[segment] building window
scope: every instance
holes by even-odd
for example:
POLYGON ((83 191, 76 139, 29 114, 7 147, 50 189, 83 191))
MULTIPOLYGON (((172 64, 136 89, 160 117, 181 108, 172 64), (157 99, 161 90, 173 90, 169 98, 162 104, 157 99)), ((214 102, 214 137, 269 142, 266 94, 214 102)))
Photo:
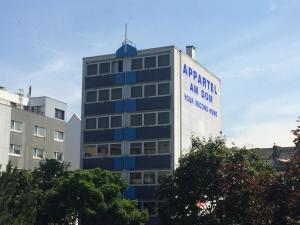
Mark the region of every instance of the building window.
POLYGON ((170 113, 168 112, 158 112, 158 123, 159 125, 164 124, 169 124, 170 122, 170 113))
POLYGON ((142 126, 143 122, 142 121, 143 114, 132 114, 130 118, 130 125, 133 126, 142 126))
POLYGON ((123 127, 122 126, 122 116, 111 116, 111 128, 123 127))
POLYGON ((22 132, 23 124, 22 122, 14 121, 16 120, 11 120, 11 130, 17 132, 22 132))
POLYGON ((170 152, 170 142, 168 141, 158 141, 158 148, 157 150, 158 154, 166 154, 170 152))
POLYGON ((170 175, 170 171, 158 171, 157 173, 158 179, 157 177, 158 184, 162 184, 162 183, 166 177, 170 175))
POLYGON ((145 85, 144 88, 144 97, 147 97, 156 96, 156 84, 148 84, 150 85, 145 85))
POLYGON ((144 177, 143 181, 145 181, 142 183, 147 184, 155 184, 156 182, 156 175, 154 171, 146 171, 148 172, 144 172, 144 177))
POLYGON ((86 96, 86 102, 96 102, 97 100, 97 91, 87 91, 86 96))
POLYGON ((62 110, 55 108, 55 118, 59 119, 64 120, 65 116, 65 112, 62 110))
POLYGON ((113 61, 112 64, 112 72, 115 73, 123 72, 123 61, 121 60, 119 61, 113 61))
POLYGON ((44 150, 36 148, 33 148, 33 158, 38 159, 43 159, 44 157, 44 150))
POLYGON ((145 57, 145 69, 151 68, 155 68, 156 66, 156 56, 152 56, 150 57, 145 57))
POLYGON ((160 67, 169 66, 170 62, 170 58, 168 54, 166 55, 159 55, 158 58, 158 67, 160 67))
POLYGON ((92 158, 97 156, 97 152, 96 145, 85 145, 85 157, 90 158, 90 157, 92 158))
POLYGON ((64 139, 64 132, 59 131, 55 131, 54 134, 54 140, 59 141, 63 141, 64 139))
POLYGON ((59 152, 55 152, 54 154, 54 158, 58 161, 63 161, 63 153, 59 152))
POLYGON ((142 154, 142 143, 130 143, 130 155, 138 155, 142 154))
POLYGON ((158 86, 158 94, 159 96, 164 95, 169 95, 170 93, 170 87, 169 83, 159 83, 158 86))
POLYGON ((131 98, 138 98, 143 97, 143 86, 135 86, 131 87, 131 98))
POLYGON ((145 113, 144 116, 144 126, 148 126, 155 125, 156 123, 156 113, 145 113))
POLYGON ((103 90, 99 90, 99 91, 98 94, 99 92, 98 100, 101 101, 109 101, 109 89, 105 89, 103 90))
POLYGON ((115 88, 111 89, 111 100, 115 100, 122 99, 122 88, 115 88))
POLYGON ((43 108, 43 106, 32 106, 31 109, 32 112, 39 114, 43 114, 44 113, 43 108))
POLYGON ((155 154, 156 154, 156 142, 144 142, 144 154, 147 155, 152 154, 150 155, 155 154))
POLYGON ((110 147, 110 156, 117 156, 121 155, 122 150, 121 149, 121 144, 111 144, 110 147))
POLYGON ((34 126, 34 135, 40 137, 45 137, 46 130, 45 129, 45 128, 37 126, 34 126))
POLYGON ((138 70, 143 69, 143 58, 135 58, 137 59, 132 59, 131 62, 131 70, 138 70))
POLYGON ((109 154, 108 149, 108 145, 106 144, 102 145, 98 145, 97 148, 97 157, 102 157, 100 158, 104 157, 107 157, 109 154))
POLYGON ((10 144, 9 153, 11 155, 15 155, 20 156, 21 154, 21 147, 22 149, 21 145, 10 144))
POLYGON ((87 65, 87 73, 88 77, 90 75, 97 75, 98 73, 98 64, 90 64, 92 65, 87 65))
POLYGON ((98 120, 98 128, 101 129, 105 129, 109 128, 109 118, 108 116, 106 117, 99 117, 98 120))
POLYGON ((96 129, 96 118, 87 118, 86 120, 86 124, 85 125, 86 129, 96 129))
POLYGON ((100 74, 106 74, 110 73, 110 62, 105 62, 107 63, 100 63, 100 68, 99 71, 100 69, 100 74))
POLYGON ((142 172, 130 172, 130 184, 134 184, 132 185, 138 184, 142 184, 142 172))

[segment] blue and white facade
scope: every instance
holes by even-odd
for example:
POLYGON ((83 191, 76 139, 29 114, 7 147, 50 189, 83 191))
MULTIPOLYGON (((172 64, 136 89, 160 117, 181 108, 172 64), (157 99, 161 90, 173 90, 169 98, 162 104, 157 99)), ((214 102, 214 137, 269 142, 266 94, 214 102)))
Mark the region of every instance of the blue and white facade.
POLYGON ((156 208, 159 203, 154 194, 156 188, 160 183, 161 177, 170 172, 176 167, 179 157, 189 148, 191 135, 199 136, 208 138, 220 135, 221 128, 220 111, 220 80, 195 61, 193 46, 187 47, 187 54, 172 46, 139 50, 125 42, 114 54, 83 58, 83 70, 81 142, 81 167, 86 169, 99 167, 117 172, 128 182, 129 187, 125 194, 127 198, 138 200, 141 208, 147 208, 151 214, 149 223, 154 224, 158 223, 156 208))

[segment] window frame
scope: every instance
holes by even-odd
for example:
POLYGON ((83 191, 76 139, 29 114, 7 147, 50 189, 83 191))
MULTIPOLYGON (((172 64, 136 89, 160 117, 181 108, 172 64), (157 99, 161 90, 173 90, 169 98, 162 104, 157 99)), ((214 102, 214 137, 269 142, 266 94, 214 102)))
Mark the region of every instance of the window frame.
POLYGON ((160 172, 171 173, 171 170, 135 170, 133 171, 129 171, 129 173, 128 180, 127 180, 129 185, 132 186, 156 186, 162 184, 160 183, 159 182, 158 175, 160 172), (134 173, 140 173, 141 175, 141 183, 135 184, 131 183, 131 174, 133 174, 134 173), (145 183, 145 173, 154 173, 154 183, 145 183))
POLYGON ((171 112, 167 110, 162 110, 164 111, 148 111, 137 113, 130 113, 129 116, 129 127, 145 127, 162 126, 167 126, 171 124, 171 112), (134 115, 139 115, 142 114, 142 123, 141 125, 137 125, 133 126, 131 124, 132 119, 131 116, 134 115), (145 125, 145 114, 151 114, 154 113, 155 115, 155 124, 145 125), (168 113, 169 115, 169 122, 167 123, 159 123, 158 118, 159 113, 168 113))
POLYGON ((171 94, 171 86, 170 81, 161 81, 163 82, 150 83, 138 84, 137 86, 137 84, 130 86, 130 97, 128 98, 132 99, 149 98, 157 97, 170 96, 171 94), (150 85, 155 85, 156 90, 156 94, 152 96, 145 96, 145 86, 149 86, 150 85), (160 84, 169 84, 169 87, 168 94, 159 94, 158 89, 158 88, 160 84), (134 87, 142 87, 142 96, 138 97, 132 97, 132 88, 134 87))
POLYGON ((83 158, 89 159, 98 158, 116 157, 119 157, 123 155, 124 153, 124 144, 121 142, 108 142, 110 143, 106 143, 90 144, 85 144, 84 147, 84 154, 83 158), (86 157, 86 151, 85 153, 86 146, 91 146, 95 147, 96 151, 96 156, 94 157, 86 157), (104 146, 102 145, 107 145, 108 149, 108 154, 104 156, 99 156, 98 153, 98 147, 100 146, 104 146), (112 155, 111 152, 111 146, 114 145, 120 145, 121 149, 120 155, 112 155))
POLYGON ((60 142, 64 142, 65 136, 65 132, 56 130, 54 132, 53 140, 60 142), (59 134, 58 136, 58 134, 61 133, 62 135, 62 139, 58 139, 59 134))
POLYGON ((61 109, 55 108, 55 118, 59 120, 63 120, 64 122, 65 118, 65 111, 61 109), (63 113, 62 114, 63 119, 62 117, 62 119, 57 117, 57 112, 63 113))
POLYGON ((54 152, 54 159, 55 159, 60 162, 62 162, 64 159, 64 154, 61 152, 54 152), (57 156, 59 154, 61 154, 61 158, 63 159, 59 160, 57 156))
POLYGON ((23 122, 18 121, 14 120, 11 120, 10 132, 11 131, 19 133, 22 133, 23 131, 23 122), (16 129, 16 125, 18 122, 20 126, 20 130, 18 130, 16 129), (13 123, 13 128, 12 126, 13 123))
POLYGON ((12 156, 16 156, 21 157, 22 155, 22 145, 12 144, 10 144, 9 149, 9 155, 12 156), (17 145, 20 149, 19 148, 20 154, 16 154, 15 151, 15 147, 17 147, 17 145))
POLYGON ((108 61, 101 61, 97 63, 98 65, 98 75, 103 76, 104 75, 111 74, 112 70, 111 72, 112 67, 111 69, 112 65, 112 61, 110 60, 108 61), (109 63, 109 72, 107 73, 102 73, 100 72, 101 66, 101 64, 107 64, 105 63, 109 63))
POLYGON ((34 131, 33 135, 36 137, 41 137, 42 138, 46 137, 46 128, 36 125, 34 127, 34 131), (38 129, 42 129, 43 131, 43 135, 38 134, 38 129))
POLYGON ((170 139, 160 139, 158 140, 153 140, 135 141, 129 141, 127 147, 128 145, 128 149, 127 154, 131 156, 145 156, 162 155, 167 155, 171 154, 171 144, 170 139), (155 153, 151 154, 145 154, 144 148, 144 144, 148 142, 155 142, 155 153), (163 153, 159 153, 158 150, 158 142, 168 142, 169 144, 168 152, 163 153), (141 154, 131 154, 130 149, 131 151, 131 145, 132 143, 139 144, 140 142, 141 146, 141 154))
POLYGON ((104 115, 96 116, 91 116, 85 117, 84 126, 84 130, 88 131, 93 130, 100 130, 115 129, 122 128, 124 123, 124 121, 123 114, 110 114, 112 115, 106 114, 102 114, 104 115), (116 116, 120 116, 121 118, 121 126, 117 127, 112 127, 111 124, 111 117, 115 117, 116 116), (87 129, 86 127, 87 121, 86 123, 87 119, 96 119, 96 128, 92 129, 87 129), (108 118, 108 123, 109 123, 107 128, 99 128, 99 119, 102 118, 108 118))
POLYGON ((34 148, 33 149, 33 159, 43 160, 45 157, 45 153, 44 149, 34 148), (42 158, 36 156, 39 154, 37 154, 37 150, 42 152, 43 156, 42 158))

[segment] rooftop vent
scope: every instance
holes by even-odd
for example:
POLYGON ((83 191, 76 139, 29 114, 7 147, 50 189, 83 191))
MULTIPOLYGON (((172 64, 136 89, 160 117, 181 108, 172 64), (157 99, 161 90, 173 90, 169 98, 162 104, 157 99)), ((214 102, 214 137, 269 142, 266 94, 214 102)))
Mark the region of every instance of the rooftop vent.
POLYGON ((190 46, 186 46, 186 54, 190 56, 192 59, 195 59, 195 47, 192 45, 188 45, 190 46))

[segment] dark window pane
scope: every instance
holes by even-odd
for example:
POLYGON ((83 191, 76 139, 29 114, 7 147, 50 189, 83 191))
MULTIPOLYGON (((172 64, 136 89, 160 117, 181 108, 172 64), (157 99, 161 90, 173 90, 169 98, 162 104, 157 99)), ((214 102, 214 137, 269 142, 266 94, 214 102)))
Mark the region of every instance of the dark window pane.
POLYGON ((140 155, 142 152, 142 143, 130 143, 130 154, 133 155, 140 155))
POLYGON ((158 141, 158 153, 161 154, 169 153, 170 151, 169 141, 158 141))
POLYGON ((145 69, 150 68, 155 68, 156 66, 156 57, 154 56, 150 57, 146 57, 145 60, 145 69))
POLYGON ((161 55, 159 56, 158 57, 158 67, 167 66, 169 66, 169 62, 170 64, 169 59, 169 55, 161 55))
POLYGON ((144 184, 154 184, 156 183, 155 178, 155 172, 144 172, 144 184))
POLYGON ((144 154, 155 154, 156 152, 156 143, 154 142, 144 142, 144 154))
POLYGON ((154 125, 156 124, 156 113, 145 113, 144 116, 144 124, 145 126, 154 125))
POLYGON ((62 119, 60 120, 64 120, 64 111, 59 109, 55 109, 55 118, 62 119))
POLYGON ((114 156, 121 155, 121 144, 111 144, 110 149, 110 155, 114 156))
POLYGON ((109 128, 109 117, 101 117, 99 118, 98 119, 98 128, 102 129, 105 128, 109 128))
POLYGON ((85 145, 85 157, 96 157, 97 153, 96 155, 96 145, 85 145))
POLYGON ((135 115, 131 115, 131 126, 142 126, 142 114, 133 114, 135 115))
POLYGON ((99 90, 99 94, 98 99, 100 101, 108 101, 109 99, 109 89, 104 89, 106 90, 99 90))
POLYGON ((123 61, 121 60, 119 61, 113 61, 112 64, 112 72, 114 73, 123 72, 123 61))
POLYGON ((169 83, 160 83, 162 84, 158 84, 158 95, 168 95, 170 92, 170 87, 169 83))
POLYGON ((131 98, 135 98, 142 97, 142 86, 133 86, 135 87, 131 87, 131 98))
POLYGON ((100 63, 100 74, 103 74, 110 73, 110 63, 108 62, 106 63, 100 63))
POLYGON ((144 96, 146 97, 155 96, 156 94, 156 85, 154 84, 150 84, 152 85, 145 85, 144 88, 144 96))
POLYGON ((108 156, 108 145, 98 145, 97 150, 97 156, 100 157, 104 157, 108 156))
POLYGON ((111 116, 111 128, 120 127, 122 127, 122 116, 111 116))
POLYGON ((131 70, 135 70, 142 69, 143 67, 143 60, 142 58, 138 58, 136 59, 132 59, 131 62, 131 70))
POLYGON ((88 91, 86 95, 86 102, 96 102, 97 100, 97 91, 88 91))
POLYGON ((130 184, 142 184, 142 173, 140 172, 131 172, 130 175, 130 184))
POLYGON ((97 75, 98 73, 98 64, 94 64, 90 65, 87 65, 87 75, 97 75))
POLYGON ((111 100, 123 99, 122 98, 122 88, 113 88, 115 89, 111 89, 111 100))
POLYGON ((86 129, 96 129, 96 118, 87 118, 86 121, 86 129))
POLYGON ((158 115, 158 124, 169 124, 170 120, 170 113, 168 112, 159 112, 158 115))

